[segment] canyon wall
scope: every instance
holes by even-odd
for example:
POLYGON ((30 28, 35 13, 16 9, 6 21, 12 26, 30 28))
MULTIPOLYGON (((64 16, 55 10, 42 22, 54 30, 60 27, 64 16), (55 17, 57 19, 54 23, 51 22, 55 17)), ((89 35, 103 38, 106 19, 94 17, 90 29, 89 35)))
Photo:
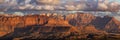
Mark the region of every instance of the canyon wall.
POLYGON ((65 16, 63 14, 63 18, 59 18, 62 16, 49 15, 51 16, 43 15, 33 15, 17 16, 8 16, 0 15, 0 38, 13 38, 20 37, 22 39, 27 38, 31 38, 46 39, 48 38, 53 39, 55 37, 56 39, 69 37, 74 37, 76 34, 79 38, 79 35, 81 38, 81 35, 78 34, 86 34, 86 35, 90 33, 98 34, 99 36, 99 34, 114 33, 119 33, 120 31, 119 32, 120 28, 120 21, 116 20, 114 17, 106 16, 103 17, 95 16, 91 14, 79 13, 75 13, 77 14, 69 14, 65 16))

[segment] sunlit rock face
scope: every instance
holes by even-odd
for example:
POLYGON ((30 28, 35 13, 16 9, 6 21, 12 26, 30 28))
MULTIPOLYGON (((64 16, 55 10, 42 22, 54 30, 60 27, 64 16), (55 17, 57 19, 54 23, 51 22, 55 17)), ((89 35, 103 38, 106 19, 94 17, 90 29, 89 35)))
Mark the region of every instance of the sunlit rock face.
MULTIPOLYGON (((21 23, 22 19, 21 21, 19 17, 3 17, 5 16, 1 17, 1 23, 0 21, 1 26, 1 30, 2 30, 7 34, 10 32, 14 31, 15 26, 19 23, 21 23)), ((2 35, 4 35, 3 33, 2 35)), ((22 25, 21 24, 21 26, 22 26, 22 25)))
POLYGON ((23 18, 25 25, 25 26, 32 25, 43 25, 48 21, 47 18, 48 20, 47 16, 44 16, 40 15, 42 16, 36 15, 26 15, 28 16, 24 16, 23 18))
POLYGON ((24 18, 25 26, 29 25, 33 25, 37 24, 37 16, 27 15, 29 16, 24 16, 24 18))
MULTIPOLYGON (((35 15, 37 16, 31 15, 27 15, 29 16, 11 16, 5 17, 7 16, 1 16, 0 19, 0 25, 1 29, 0 30, 5 32, 2 33, 6 32, 6 34, 14 31, 14 28, 17 28, 15 27, 20 28, 32 25, 44 25, 47 21, 47 15, 46 17, 44 16, 39 16, 35 15)), ((5 34, 0 34, 3 35, 5 34)))
POLYGON ((99 33, 103 32, 97 29, 96 28, 94 25, 88 25, 84 27, 85 34, 86 33, 96 33, 101 32, 99 33))
POLYGON ((51 39, 60 38, 67 38, 72 37, 78 35, 76 36, 84 37, 80 35, 78 34, 84 34, 86 35, 91 33, 98 34, 98 35, 101 34, 103 35, 107 33, 119 33, 120 31, 119 32, 120 28, 120 21, 115 17, 105 16, 103 17, 95 16, 91 14, 85 13, 81 13, 71 14, 58 16, 58 14, 53 14, 55 15, 50 14, 44 15, 44 12, 42 16, 42 14, 40 15, 34 15, 36 14, 32 15, 17 16, 15 15, 0 15, 0 39, 3 38, 15 38, 17 37, 23 39, 27 38, 36 39, 36 38, 41 39, 46 39, 50 37, 51 39), (63 18, 59 18, 61 17, 63 16, 63 18))
POLYGON ((69 26, 69 25, 68 21, 66 21, 62 19, 56 19, 50 18, 47 25, 54 25, 52 26, 58 25, 65 26, 69 26), (61 22, 62 22, 62 23, 61 24, 61 22))
POLYGON ((78 30, 74 27, 70 25, 69 25, 68 21, 66 21, 63 19, 58 19, 54 18, 55 16, 52 18, 53 17, 48 17, 44 15, 26 15, 24 16, 11 16, 13 17, 9 16, 10 17, 1 16, 1 17, 0 21, 1 19, 0 24, 1 24, 0 27, 1 27, 0 30, 0 35, 1 33, 0 37, 6 38, 9 37, 7 38, 11 37, 10 38, 14 37, 12 38, 17 37, 18 37, 26 35, 27 37, 27 35, 30 36, 34 36, 31 38, 42 38, 46 39, 50 37, 54 38, 53 37, 53 36, 57 36, 57 38, 64 37, 65 37, 69 36, 71 32, 75 33, 73 32, 78 32, 78 30), (7 37, 5 37, 6 35, 7 37), (4 30, 6 31, 3 31, 4 30), (29 33, 31 34, 28 34, 29 33), (48 34, 49 33, 51 34, 48 34), (8 35, 10 36, 7 36, 8 35), (49 36, 50 35, 52 36, 49 36), (38 36, 40 37, 37 37, 38 36), (45 36, 47 37, 44 37, 45 36))

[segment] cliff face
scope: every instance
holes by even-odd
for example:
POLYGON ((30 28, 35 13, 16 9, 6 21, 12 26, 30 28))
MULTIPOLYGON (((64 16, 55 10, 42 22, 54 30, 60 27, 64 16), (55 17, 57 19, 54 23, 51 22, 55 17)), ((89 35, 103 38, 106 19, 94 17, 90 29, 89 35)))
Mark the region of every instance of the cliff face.
MULTIPOLYGON (((32 15, 28 15, 26 16, 21 16, 23 17, 19 16, 9 17, 1 16, 0 19, 0 27, 1 29, 0 30, 3 31, 3 33, 5 32, 8 33, 15 31, 14 30, 14 28, 19 28, 28 26, 33 25, 43 25, 47 23, 47 16, 42 16, 32 15)), ((1 35, 5 35, 5 34, 1 34, 1 35)))
POLYGON ((95 31, 99 32, 101 30, 103 30, 107 32, 114 33, 119 33, 120 31, 119 32, 120 28, 120 21, 119 21, 113 17, 107 16, 102 17, 91 15, 93 14, 86 14, 82 13, 84 14, 80 13, 81 14, 78 13, 75 18, 75 15, 73 18, 69 19, 69 24, 71 24, 73 26, 77 26, 79 30, 81 29, 82 30, 86 30, 88 32, 90 32, 90 30, 94 30, 92 31, 97 32, 95 31), (92 27, 88 25, 94 25, 92 27), (88 31, 88 30, 89 30, 89 31, 88 31))
POLYGON ((96 28, 102 30, 100 29, 104 29, 106 25, 112 18, 113 17, 105 16, 102 18, 100 17, 96 17, 95 20, 94 20, 90 23, 96 27, 96 28))
POLYGON ((8 17, 10 18, 4 17, 4 19, 2 20, 5 20, 6 23, 3 23, 5 21, 0 21, 2 22, 0 23, 4 25, 1 25, 1 29, 0 28, 1 32, 0 30, 0 36, 4 38, 11 38, 20 37, 24 37, 21 39, 28 38, 30 38, 25 36, 29 36, 33 38, 37 38, 46 39, 50 37, 53 38, 54 37, 59 38, 63 38, 69 36, 71 32, 75 33, 73 32, 78 32, 78 30, 74 27, 70 25, 69 25, 68 21, 67 21, 63 19, 48 18, 48 17, 44 15, 45 16, 41 15, 25 15, 27 16, 18 17, 20 16, 16 17, 8 17), (3 29, 6 28, 7 28, 7 30, 3 29), (4 30, 6 31, 1 31, 4 30), (9 19, 11 20, 8 20, 9 19), (12 26, 9 26, 10 25, 12 26))
POLYGON ((99 30, 97 30, 94 25, 89 25, 85 27, 84 28, 85 32, 88 33, 97 33, 101 31, 99 30))
POLYGON ((77 16, 69 20, 69 22, 71 25, 78 26, 84 26, 89 24, 93 21, 91 20, 94 20, 96 17, 91 14, 89 14, 79 13, 75 15, 77 16))
POLYGON ((68 14, 66 17, 62 17, 65 19, 62 19, 58 17, 54 16, 38 15, 33 15, 17 16, 0 16, 0 37, 5 38, 13 38, 20 37, 21 39, 28 38, 41 38, 39 39, 43 38, 44 39, 51 38, 51 39, 55 37, 59 39, 60 38, 66 38, 66 37, 68 38, 72 36, 72 37, 76 35, 78 36, 82 36, 78 34, 85 34, 94 33, 98 34, 101 33, 103 34, 105 30, 105 33, 119 33, 120 31, 119 32, 120 28, 120 21, 117 20, 113 17, 106 16, 102 18, 100 17, 95 16, 91 14, 80 13, 74 14, 73 14, 72 16, 68 14))
POLYGON ((119 29, 120 31, 120 21, 117 20, 113 17, 106 25, 104 29, 108 31, 106 32, 115 33, 120 33, 119 29))

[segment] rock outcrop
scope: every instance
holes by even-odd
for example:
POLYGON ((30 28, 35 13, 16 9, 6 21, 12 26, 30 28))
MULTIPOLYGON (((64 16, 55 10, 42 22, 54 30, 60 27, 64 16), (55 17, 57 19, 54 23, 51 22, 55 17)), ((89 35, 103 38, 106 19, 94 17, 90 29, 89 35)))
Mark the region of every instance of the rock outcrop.
POLYGON ((14 31, 14 28, 19 28, 28 26, 33 25, 45 25, 46 24, 48 20, 47 21, 47 16, 38 15, 40 16, 34 15, 28 15, 24 16, 20 17, 22 16, 12 16, 14 17, 10 16, 9 17, 3 16, 1 16, 0 19, 0 31, 5 31, 3 32, 4 34, 0 34, 2 35, 6 35, 5 34, 6 33, 4 32, 9 33, 14 31))
MULTIPOLYGON (((69 16, 69 14, 65 16, 64 14, 63 18, 59 18, 59 16, 53 16, 49 15, 51 16, 41 15, 33 15, 17 16, 12 16, 6 15, 8 16, 0 15, 0 39, 3 38, 17 38, 24 39, 28 38, 35 39, 49 39, 47 38, 54 39, 59 39, 70 38, 76 36, 82 38, 82 36, 80 35, 86 34, 84 35, 90 34, 92 33, 97 34, 112 33, 119 33, 120 31, 119 32, 120 28, 120 21, 116 20, 114 17, 106 16, 102 17, 104 18, 97 16, 95 16, 91 14, 83 13, 79 13, 75 14, 70 14, 69 16)), ((60 17, 62 17, 61 15, 60 17)), ((85 37, 87 36, 83 36, 85 37)))
POLYGON ((119 29, 120 31, 120 21, 117 20, 113 17, 106 25, 104 29, 108 32, 113 33, 120 33, 119 29))
POLYGON ((69 23, 72 25, 80 26, 84 26, 90 24, 92 21, 93 20, 96 18, 94 15, 90 14, 79 13, 78 12, 76 16, 78 16, 72 19, 70 19, 69 23))

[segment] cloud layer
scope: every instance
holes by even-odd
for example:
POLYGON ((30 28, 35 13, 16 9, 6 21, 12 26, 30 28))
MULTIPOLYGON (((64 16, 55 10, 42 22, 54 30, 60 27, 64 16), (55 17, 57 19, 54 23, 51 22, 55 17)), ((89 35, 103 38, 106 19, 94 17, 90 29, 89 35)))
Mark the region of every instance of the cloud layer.
MULTIPOLYGON (((5 4, 3 5, 8 4, 8 5, 11 4, 11 6, 6 7, 9 9, 9 8, 14 9, 25 10, 27 9, 28 11, 28 9, 31 10, 29 9, 34 10, 32 9, 37 10, 70 10, 85 11, 119 11, 120 7, 120 3, 116 1, 102 0, 94 1, 96 0, 20 0, 22 1, 18 0, 0 0, 0 4, 5 4), (12 5, 12 8, 11 7, 12 5)), ((0 6, 4 6, 2 5, 0 5, 0 6)))
POLYGON ((35 0, 39 3, 48 4, 52 5, 56 5, 60 3, 60 0, 35 0))

